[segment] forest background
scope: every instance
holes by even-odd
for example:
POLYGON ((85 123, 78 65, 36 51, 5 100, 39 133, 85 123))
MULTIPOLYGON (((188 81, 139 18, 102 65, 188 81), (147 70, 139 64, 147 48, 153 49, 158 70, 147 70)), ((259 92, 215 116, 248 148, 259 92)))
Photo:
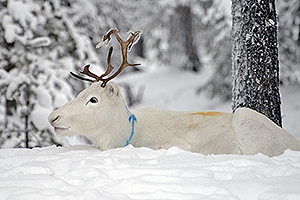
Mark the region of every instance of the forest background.
MULTIPOLYGON (((106 64, 107 48, 95 49, 96 44, 101 41, 102 37, 110 28, 117 27, 124 38, 127 31, 132 30, 143 29, 142 39, 136 45, 131 53, 130 58, 134 63, 138 62, 142 63, 142 67, 127 69, 123 74, 120 83, 127 102, 130 107, 138 107, 143 100, 143 92, 147 86, 139 86, 131 81, 127 81, 137 74, 144 74, 168 70, 177 71, 182 74, 196 74, 191 77, 203 77, 209 71, 204 85, 202 80, 198 79, 199 86, 193 89, 194 95, 204 95, 208 98, 216 98, 222 101, 230 101, 232 84, 231 73, 231 27, 230 0, 168 0, 158 1, 118 0, 114 1, 106 0, 52 0, 48 1, 18 0, 0 0, 0 7, 0 143, 0 147, 38 147, 52 145, 63 145, 61 141, 56 138, 46 119, 49 113, 54 109, 73 99, 79 92, 89 85, 71 78, 68 72, 81 70, 84 65, 90 62, 93 71, 100 73, 104 71, 106 64)), ((282 0, 276 2, 278 18, 278 35, 281 85, 287 86, 292 85, 300 89, 300 2, 296 0, 282 0)), ((119 54, 115 51, 113 59, 113 65, 117 66, 120 61, 119 54)), ((192 81, 188 79, 184 82, 192 81)))

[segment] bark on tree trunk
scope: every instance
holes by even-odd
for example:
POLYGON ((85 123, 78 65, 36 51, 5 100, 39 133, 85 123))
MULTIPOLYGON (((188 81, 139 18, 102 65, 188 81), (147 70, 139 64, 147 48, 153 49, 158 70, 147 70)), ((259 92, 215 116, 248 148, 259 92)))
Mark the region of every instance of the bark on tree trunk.
POLYGON ((275 5, 275 0, 232 0, 232 14, 233 18, 232 35, 232 42, 233 46, 232 51, 233 88, 233 101, 232 106, 233 112, 240 107, 248 107, 257 111, 265 115, 278 125, 282 127, 281 110, 281 103, 279 89, 279 67, 278 56, 277 33, 277 23, 275 5))

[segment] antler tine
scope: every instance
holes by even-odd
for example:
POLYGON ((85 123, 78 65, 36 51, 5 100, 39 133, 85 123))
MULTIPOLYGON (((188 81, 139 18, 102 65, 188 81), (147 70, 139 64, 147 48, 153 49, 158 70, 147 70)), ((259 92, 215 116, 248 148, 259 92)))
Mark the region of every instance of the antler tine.
POLYGON ((100 85, 103 87, 105 87, 107 82, 119 75, 127 66, 136 66, 141 64, 137 63, 139 64, 133 64, 126 63, 122 64, 120 68, 111 76, 105 79, 102 79, 100 80, 104 82, 100 85))
POLYGON ((90 64, 89 64, 85 66, 83 70, 84 71, 79 72, 82 74, 84 74, 90 77, 96 79, 94 80, 88 79, 80 76, 72 72, 69 73, 76 78, 86 81, 93 82, 99 81, 99 77, 95 74, 93 73, 89 70, 90 64))
MULTIPOLYGON (((114 78, 120 74, 127 66, 136 66, 141 64, 132 64, 128 63, 127 59, 127 55, 128 47, 130 44, 133 45, 135 40, 134 39, 139 36, 141 32, 139 31, 138 31, 134 33, 130 33, 132 34, 128 40, 124 42, 121 38, 118 33, 118 30, 115 28, 108 32, 108 34, 103 37, 103 40, 109 38, 112 33, 113 32, 114 32, 117 39, 121 46, 123 60, 121 65, 117 71, 111 76, 105 79, 103 79, 103 77, 108 75, 107 70, 103 75, 99 76, 101 77, 101 81, 103 81, 104 82, 100 85, 103 87, 105 87, 106 83, 110 80, 114 78)), ((108 68, 112 69, 108 72, 111 72, 113 68, 111 64, 111 56, 113 49, 111 46, 110 51, 108 58, 108 68)))
POLYGON ((109 75, 109 74, 114 68, 111 64, 111 58, 113 50, 113 47, 110 47, 108 55, 107 64, 108 62, 108 67, 104 74, 102 74, 99 78, 100 80, 104 79, 102 78, 106 76, 108 75, 109 75))
POLYGON ((89 71, 90 65, 89 64, 85 66, 83 71, 79 73, 84 74, 95 79, 93 82, 99 81, 98 80, 99 78, 100 77, 90 71, 90 69, 89 71))
POLYGON ((91 82, 95 82, 94 81, 80 76, 72 72, 70 72, 71 75, 76 78, 82 80, 91 82))

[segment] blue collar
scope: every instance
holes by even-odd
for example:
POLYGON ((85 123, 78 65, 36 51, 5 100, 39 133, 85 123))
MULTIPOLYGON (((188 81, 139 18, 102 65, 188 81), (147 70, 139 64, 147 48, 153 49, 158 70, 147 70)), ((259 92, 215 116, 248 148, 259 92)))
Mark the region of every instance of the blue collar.
POLYGON ((126 142, 125 146, 124 147, 128 146, 131 142, 132 138, 134 134, 134 126, 137 121, 137 119, 135 115, 131 113, 127 106, 126 107, 130 115, 129 119, 129 123, 130 121, 132 126, 131 134, 129 138, 126 142))

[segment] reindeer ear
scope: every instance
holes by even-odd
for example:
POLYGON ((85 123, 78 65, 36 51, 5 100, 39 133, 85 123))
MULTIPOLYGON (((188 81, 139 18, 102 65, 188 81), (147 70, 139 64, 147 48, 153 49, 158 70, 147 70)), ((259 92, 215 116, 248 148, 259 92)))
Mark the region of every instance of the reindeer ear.
POLYGON ((115 82, 110 82, 106 85, 105 90, 107 94, 110 98, 115 98, 119 96, 120 90, 118 86, 115 82))

